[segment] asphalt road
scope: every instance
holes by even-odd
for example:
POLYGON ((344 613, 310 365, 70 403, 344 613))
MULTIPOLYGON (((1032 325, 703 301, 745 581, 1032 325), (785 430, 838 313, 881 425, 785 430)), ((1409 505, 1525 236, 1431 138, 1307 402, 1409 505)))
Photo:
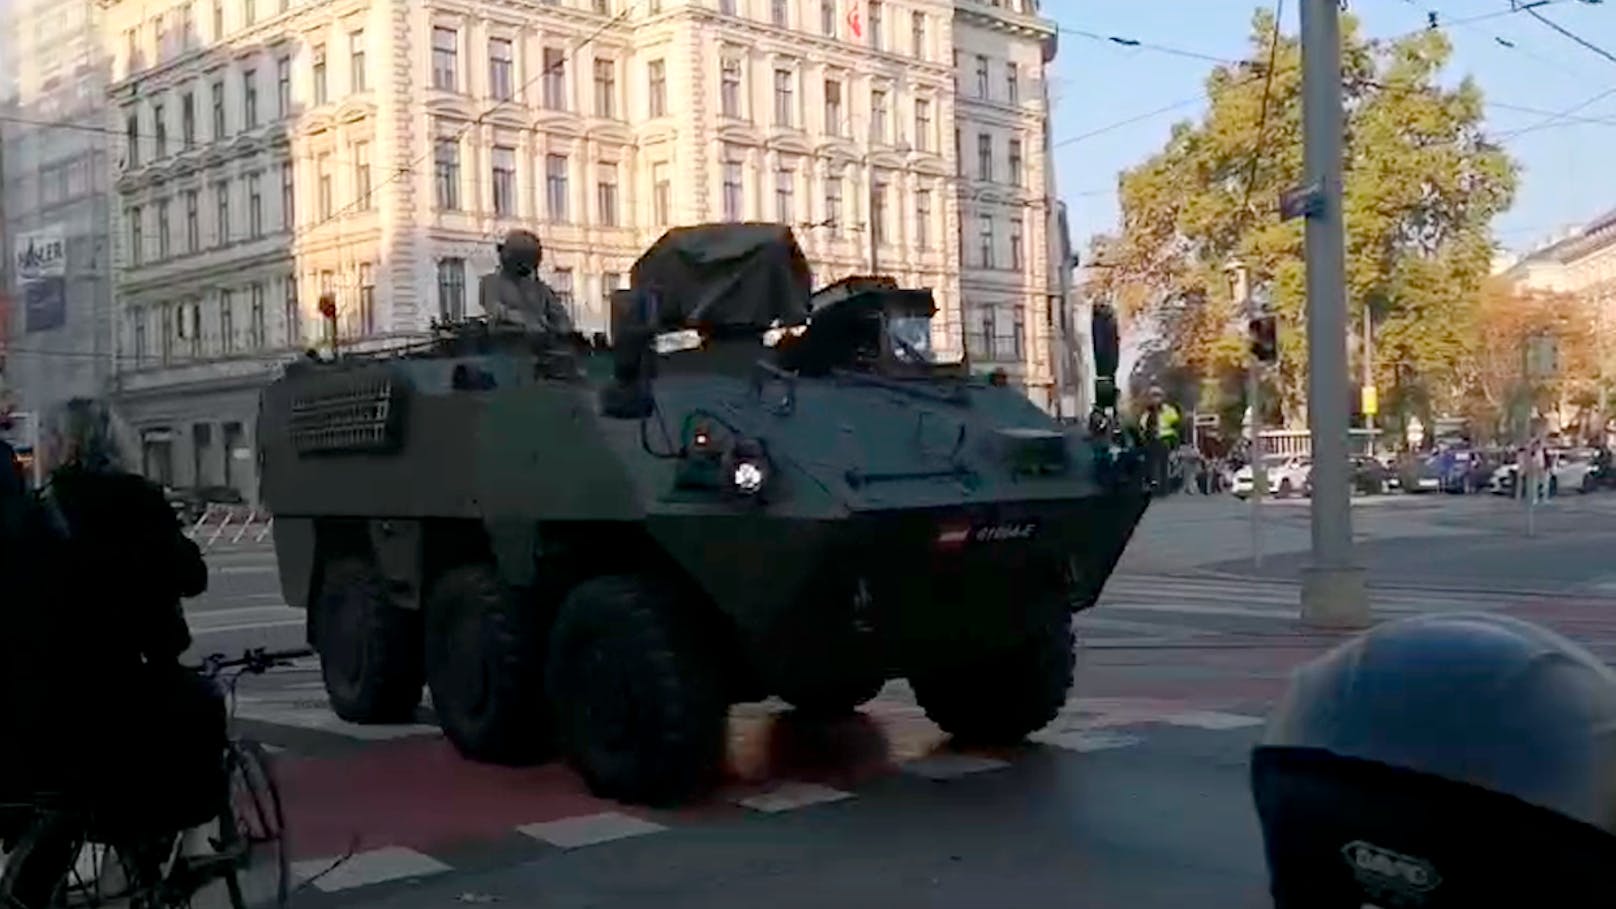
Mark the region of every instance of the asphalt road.
MULTIPOLYGON (((1246 787, 1246 755, 1292 667, 1341 640, 1298 627, 1295 573, 1306 560, 1307 512, 1301 502, 1266 509, 1263 566, 1252 566, 1246 510, 1226 500, 1182 499, 1158 504, 1097 607, 1079 618, 1080 676, 1063 716, 1023 750, 957 754, 896 682, 855 719, 827 725, 799 722, 777 705, 742 705, 733 714, 727 785, 700 804, 675 812, 657 812, 596 800, 563 765, 499 769, 462 761, 433 729, 428 707, 414 726, 353 728, 328 714, 314 662, 243 682, 237 714, 241 729, 275 746, 303 904, 427 909, 454 902, 553 907, 959 906, 1256 907, 1267 905, 1259 841, 1246 787)), ((1468 608, 1506 611, 1560 628, 1616 662, 1616 564, 1603 555, 1616 538, 1616 496, 1564 501, 1540 512, 1536 536, 1526 539, 1509 502, 1487 498, 1403 497, 1360 503, 1355 510, 1379 618, 1468 608)), ((214 572, 209 592, 189 607, 198 652, 301 645, 302 615, 281 605, 271 550, 245 543, 209 553, 214 572)))

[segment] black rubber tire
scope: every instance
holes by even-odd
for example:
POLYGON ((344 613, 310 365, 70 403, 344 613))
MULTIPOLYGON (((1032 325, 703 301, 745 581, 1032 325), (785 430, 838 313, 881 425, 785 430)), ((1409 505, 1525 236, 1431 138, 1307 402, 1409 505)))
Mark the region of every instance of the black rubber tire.
POLYGON ((426 676, 439 724, 448 739, 464 757, 477 761, 512 766, 532 764, 551 754, 553 737, 543 685, 544 646, 543 625, 534 609, 510 595, 489 564, 467 564, 445 572, 432 584, 425 607, 425 646, 426 676))
POLYGON ((269 864, 268 894, 244 893, 240 874, 232 867, 223 874, 232 909, 282 909, 288 904, 291 883, 283 802, 268 753, 258 742, 238 739, 230 744, 227 759, 227 779, 232 800, 223 808, 217 822, 222 835, 217 845, 227 849, 242 848, 239 844, 245 834, 251 873, 262 873, 264 864, 269 864), (250 796, 249 805, 238 804, 234 798, 239 795, 250 796), (243 817, 244 809, 249 807, 251 816, 243 817))
POLYGON ((332 709, 343 720, 363 724, 411 723, 421 700, 424 676, 421 617, 417 612, 400 609, 389 602, 382 577, 368 560, 357 557, 340 557, 326 561, 316 609, 320 609, 318 643, 323 679, 332 709))
POLYGON ((1069 616, 1064 616, 1013 649, 964 667, 912 676, 910 681, 918 701, 928 717, 961 744, 986 745, 1012 745, 1053 722, 1065 703, 1075 675, 1075 639, 1069 616))
POLYGON ((716 782, 726 747, 727 703, 715 657, 700 628, 682 614, 671 597, 641 580, 629 577, 600 577, 581 583, 567 595, 552 630, 546 678, 558 733, 568 760, 598 797, 651 805, 673 805, 705 792, 716 782))
POLYGON ((1277 495, 1280 498, 1289 498, 1292 494, 1294 488, 1289 478, 1283 478, 1278 486, 1277 495))
POLYGON ((0 905, 13 909, 45 909, 66 904, 67 885, 84 840, 84 830, 77 819, 67 814, 42 814, 35 819, 7 856, 0 880, 0 905))

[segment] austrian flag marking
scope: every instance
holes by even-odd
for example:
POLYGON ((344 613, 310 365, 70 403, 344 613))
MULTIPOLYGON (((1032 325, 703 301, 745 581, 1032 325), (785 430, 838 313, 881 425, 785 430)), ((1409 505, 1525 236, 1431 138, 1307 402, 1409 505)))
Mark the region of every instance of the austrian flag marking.
POLYGON ((941 548, 958 548, 964 546, 970 537, 971 529, 968 525, 955 525, 942 528, 937 536, 937 545, 941 548))
POLYGON ((847 10, 846 21, 852 36, 856 38, 862 38, 863 34, 860 7, 861 0, 850 0, 847 10))

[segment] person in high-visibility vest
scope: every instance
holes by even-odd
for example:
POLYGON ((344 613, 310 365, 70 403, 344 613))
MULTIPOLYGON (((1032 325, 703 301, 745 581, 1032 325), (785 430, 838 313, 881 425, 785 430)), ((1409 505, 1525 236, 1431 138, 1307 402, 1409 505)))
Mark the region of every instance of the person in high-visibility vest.
POLYGON ((1146 395, 1145 406, 1138 417, 1137 426, 1140 437, 1145 446, 1150 482, 1154 490, 1163 492, 1166 488, 1169 453, 1178 445, 1180 413, 1166 398, 1164 390, 1158 386, 1151 386, 1146 395))

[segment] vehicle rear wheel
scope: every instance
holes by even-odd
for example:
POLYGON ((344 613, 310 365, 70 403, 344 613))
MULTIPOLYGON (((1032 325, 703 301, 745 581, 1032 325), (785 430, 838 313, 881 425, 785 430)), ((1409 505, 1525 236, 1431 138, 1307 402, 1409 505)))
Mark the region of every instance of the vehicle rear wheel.
POLYGON ((912 676, 910 680, 918 701, 929 718, 958 741, 969 744, 1011 745, 1049 724, 1064 705, 1076 671, 1075 640, 1069 615, 1063 612, 1048 627, 1011 650, 968 666, 912 676))
POLYGON ((543 690, 543 630, 535 610, 508 593, 490 565, 474 564, 454 568, 441 575, 431 587, 425 609, 426 635, 426 676, 441 729, 462 755, 473 760, 506 765, 528 764, 543 758, 549 750, 551 725, 543 690))
POLYGON ((1290 478, 1283 478, 1280 483, 1277 492, 1279 498, 1287 498, 1291 496, 1293 492, 1293 486, 1290 478))
POLYGON ((1580 486, 1580 493, 1585 494, 1593 492, 1595 488, 1594 477, 1590 474, 1585 474, 1582 479, 1580 486))
POLYGON ((345 721, 369 724, 410 722, 421 699, 423 672, 420 614, 395 607, 388 599, 383 579, 368 559, 342 556, 326 563, 316 608, 320 611, 317 640, 324 683, 333 711, 345 721))
POLYGON ((727 706, 717 662, 699 628, 694 627, 671 596, 634 577, 601 577, 582 582, 567 595, 552 630, 547 671, 547 686, 565 753, 597 796, 650 805, 674 803, 707 790, 716 780, 724 752, 727 706))

